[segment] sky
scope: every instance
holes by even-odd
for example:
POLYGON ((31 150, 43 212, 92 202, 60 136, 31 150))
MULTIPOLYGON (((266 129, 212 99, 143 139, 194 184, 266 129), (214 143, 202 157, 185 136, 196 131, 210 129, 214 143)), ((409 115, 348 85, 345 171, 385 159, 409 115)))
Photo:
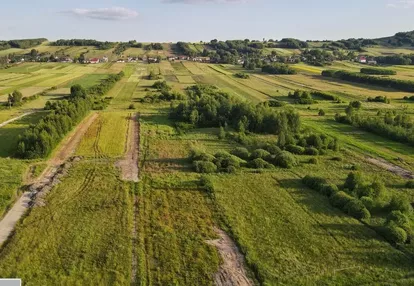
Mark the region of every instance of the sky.
POLYGON ((61 1, 51 0, 14 0, 1 3, 0 40, 43 37, 51 40, 77 38, 83 38, 112 41, 165 42, 187 41, 191 42, 234 39, 278 39, 289 37, 305 40, 336 40, 356 37, 373 38, 393 35, 397 32, 414 30, 414 22, 411 17, 414 13, 414 0, 242 0, 82 0, 61 1))

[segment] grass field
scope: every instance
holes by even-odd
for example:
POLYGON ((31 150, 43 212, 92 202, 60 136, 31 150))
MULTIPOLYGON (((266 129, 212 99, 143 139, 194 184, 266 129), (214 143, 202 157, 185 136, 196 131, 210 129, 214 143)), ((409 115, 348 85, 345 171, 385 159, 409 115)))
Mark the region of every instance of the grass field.
POLYGON ((81 163, 76 164, 71 170, 68 176, 48 197, 46 206, 33 209, 17 228, 17 233, 0 254, 0 277, 20 277, 24 280, 36 285, 77 284, 99 284, 124 285, 129 283, 131 275, 130 265, 131 255, 130 233, 132 218, 130 203, 129 186, 118 179, 117 174, 111 164, 99 163, 81 163))
MULTIPOLYGON (((74 64, 24 64, 0 72, 0 93, 17 88, 28 94, 57 84, 59 88, 19 108, 0 111, 0 123, 29 110, 41 108, 47 100, 59 100, 72 84, 78 83, 87 87, 97 83, 109 74, 123 70, 127 75, 104 96, 112 98, 107 109, 101 112, 83 136, 74 154, 82 157, 46 198, 46 206, 33 208, 19 224, 14 235, 0 251, 0 277, 17 277, 36 285, 77 284, 86 285, 214 285, 214 276, 225 258, 206 241, 218 238, 214 229, 219 228, 227 232, 239 247, 247 262, 247 271, 258 285, 412 285, 414 276, 412 242, 403 246, 389 244, 376 230, 385 222, 385 214, 379 213, 362 222, 331 206, 327 197, 305 187, 300 180, 305 175, 321 176, 333 184, 342 185, 349 172, 356 169, 369 181, 379 179, 385 183, 388 196, 396 194, 414 203, 414 192, 404 187, 405 179, 367 161, 367 157, 380 158, 414 172, 413 147, 334 121, 335 113, 343 113, 349 101, 362 100, 361 112, 374 116, 381 110, 403 111, 414 115, 413 104, 400 100, 406 93, 323 78, 319 73, 326 67, 314 67, 302 64, 294 65, 297 75, 265 75, 258 70, 245 72, 251 76, 247 79, 236 78, 233 74, 244 70, 239 66, 164 61, 159 64, 132 64, 110 63, 91 66, 74 64), (302 131, 313 130, 339 139, 341 150, 317 156, 317 164, 309 164, 309 155, 294 155, 299 164, 291 169, 255 170, 243 167, 234 174, 208 174, 215 187, 211 195, 200 187, 200 174, 195 173, 188 157, 193 148, 212 154, 221 151, 229 151, 242 145, 229 139, 218 139, 219 127, 178 130, 168 115, 171 102, 148 103, 138 100, 156 92, 151 87, 156 80, 147 79, 151 70, 176 91, 183 92, 185 88, 194 84, 211 84, 247 102, 260 103, 274 98, 285 102, 301 115, 302 131), (139 162, 140 182, 133 183, 121 181, 117 161, 127 150, 129 119, 132 113, 140 114, 140 151, 139 162), (287 94, 294 89, 328 91, 340 96, 342 103, 319 99, 312 105, 296 105, 287 94), (386 96, 392 99, 390 104, 366 101, 367 96, 386 96), (325 116, 317 116, 320 109, 325 111, 325 116)), ((32 171, 40 175, 46 162, 9 159, 18 137, 29 124, 39 120, 41 113, 35 113, 0 129, 0 216, 15 198, 29 165, 40 165, 32 171)), ((276 144, 278 136, 265 134, 247 134, 248 138, 276 144)), ((336 62, 331 68, 358 71, 362 65, 351 62, 336 62)), ((414 76, 412 66, 397 67, 400 78, 414 76)), ((130 48, 123 54, 143 52, 130 48)), ((195 44, 191 48, 200 49, 203 45, 195 44)), ((65 49, 73 53, 77 49, 65 49)))
POLYGON ((125 152, 127 128, 128 128, 129 118, 128 114, 115 112, 104 112, 99 114, 99 116, 90 127, 84 136, 76 152, 77 155, 95 158, 105 158, 109 157, 114 158, 121 157, 125 152))

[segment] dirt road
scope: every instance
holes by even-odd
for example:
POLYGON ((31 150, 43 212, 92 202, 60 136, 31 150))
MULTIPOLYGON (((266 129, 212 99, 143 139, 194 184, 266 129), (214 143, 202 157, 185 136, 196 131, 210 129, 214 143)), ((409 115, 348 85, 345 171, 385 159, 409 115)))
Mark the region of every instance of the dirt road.
MULTIPOLYGON (((57 167, 64 163, 74 152, 83 136, 93 122, 98 116, 98 114, 94 113, 81 122, 73 132, 69 136, 65 138, 62 144, 58 148, 54 156, 47 163, 48 165, 44 172, 38 178, 32 182, 26 182, 26 184, 47 184, 51 179, 56 171, 57 167)), ((29 207, 31 192, 25 192, 18 200, 8 212, 4 218, 0 222, 0 245, 10 236, 16 224, 20 219, 29 207)))
POLYGON ((139 140, 139 122, 138 118, 139 116, 135 114, 130 117, 130 124, 128 133, 127 148, 125 158, 117 162, 116 166, 121 169, 121 179, 128 181, 138 182, 139 178, 138 179, 139 170, 138 166, 139 140))
POLYGON ((380 158, 375 158, 369 157, 365 159, 370 163, 377 166, 389 171, 406 179, 414 179, 414 175, 412 172, 401 167, 393 164, 385 160, 380 158))
POLYGON ((244 265, 244 258, 233 241, 224 231, 219 229, 215 229, 215 231, 220 237, 219 239, 207 241, 208 244, 215 246, 218 250, 223 260, 223 263, 220 267, 219 271, 215 275, 214 280, 216 285, 221 286, 249 286, 254 284, 248 277, 244 265))
POLYGON ((0 128, 5 126, 24 117, 31 114, 35 113, 35 111, 30 111, 32 112, 27 112, 19 116, 6 121, 0 124, 0 128))

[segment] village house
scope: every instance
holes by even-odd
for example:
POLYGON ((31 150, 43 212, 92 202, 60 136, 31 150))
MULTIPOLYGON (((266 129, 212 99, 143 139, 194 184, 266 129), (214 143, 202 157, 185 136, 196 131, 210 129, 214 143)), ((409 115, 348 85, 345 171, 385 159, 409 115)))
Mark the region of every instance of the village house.
POLYGON ((104 56, 101 60, 102 62, 107 63, 109 60, 107 56, 104 56))
POLYGON ((358 58, 358 62, 364 64, 368 63, 367 62, 367 58, 365 56, 361 56, 358 58))
POLYGON ((101 61, 100 60, 99 58, 91 58, 91 60, 90 58, 88 62, 91 64, 97 64, 101 61))

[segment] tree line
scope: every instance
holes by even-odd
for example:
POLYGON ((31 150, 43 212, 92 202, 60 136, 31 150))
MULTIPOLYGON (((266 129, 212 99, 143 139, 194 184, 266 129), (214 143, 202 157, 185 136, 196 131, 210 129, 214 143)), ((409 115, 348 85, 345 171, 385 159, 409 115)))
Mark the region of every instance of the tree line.
POLYGON ((342 210, 348 214, 360 220, 369 220, 372 213, 377 214, 386 214, 385 224, 377 229, 386 239, 393 243, 404 243, 413 239, 413 229, 411 225, 410 216, 412 212, 412 208, 408 200, 401 194, 390 194, 383 182, 379 180, 375 180, 371 182, 367 180, 358 172, 350 172, 343 184, 339 187, 334 184, 328 184, 324 178, 311 176, 307 175, 301 180, 306 186, 316 191, 329 198, 331 205, 342 210))
POLYGON ((374 68, 362 68, 360 71, 361 73, 371 75, 396 75, 397 73, 396 71, 388 69, 374 68))
POLYGON ((364 130, 390 139, 396 141, 409 144, 414 146, 414 126, 412 118, 406 114, 401 114, 390 111, 383 113, 378 111, 377 116, 364 116, 359 113, 357 108, 356 108, 351 105, 346 108, 346 115, 335 114, 335 120, 338 122, 353 125, 364 130))
POLYGON ((226 93, 219 90, 213 86, 208 86, 196 85, 186 88, 187 100, 173 107, 170 114, 171 118, 197 126, 202 127, 217 127, 227 125, 231 126, 238 130, 259 133, 279 134, 283 130, 295 133, 300 129, 300 119, 298 114, 292 110, 277 111, 265 105, 255 105, 251 103, 242 101, 226 93))
POLYGON ((374 85, 389 88, 393 88, 398 90, 410 92, 414 92, 414 81, 406 80, 401 80, 393 78, 383 77, 377 77, 364 74, 345 71, 337 70, 324 70, 321 75, 325 77, 335 78, 347 81, 358 83, 374 85))
POLYGON ((118 81, 123 77, 123 71, 89 90, 94 91, 89 94, 81 85, 75 85, 71 87, 71 92, 69 99, 53 102, 48 101, 45 106, 45 110, 50 110, 49 114, 41 119, 38 123, 31 125, 18 140, 16 155, 21 158, 30 159, 47 157, 70 130, 77 125, 99 101, 101 100, 92 94, 100 94, 104 91, 108 91, 118 81), (100 87, 102 85, 105 87, 100 87))
POLYGON ((37 46, 46 41, 48 40, 44 38, 38 38, 36 39, 24 39, 5 41, 0 41, 0 50, 4 50, 12 48, 26 49, 37 46))
POLYGON ((104 42, 91 39, 72 39, 64 40, 66 39, 61 39, 54 42, 52 42, 48 45, 55 46, 93 46, 101 50, 104 50, 114 48, 116 44, 115 42, 110 42, 106 41, 104 42))

